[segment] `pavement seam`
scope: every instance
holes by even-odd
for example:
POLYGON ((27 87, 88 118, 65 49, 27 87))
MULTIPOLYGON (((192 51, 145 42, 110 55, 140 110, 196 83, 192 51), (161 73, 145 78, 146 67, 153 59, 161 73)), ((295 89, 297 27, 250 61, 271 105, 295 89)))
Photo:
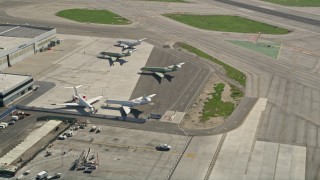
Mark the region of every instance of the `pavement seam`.
POLYGON ((186 151, 186 150, 191 142, 191 141, 193 138, 193 136, 190 136, 187 141, 183 150, 182 151, 182 152, 178 158, 177 159, 173 167, 170 171, 166 178, 166 180, 170 180, 172 176, 180 161, 184 155, 186 151))
POLYGON ((214 167, 215 163, 218 158, 220 152, 222 148, 222 146, 226 138, 227 134, 228 133, 223 133, 223 134, 219 142, 218 146, 212 159, 212 161, 211 161, 206 174, 204 178, 204 180, 209 180, 211 173, 214 167))

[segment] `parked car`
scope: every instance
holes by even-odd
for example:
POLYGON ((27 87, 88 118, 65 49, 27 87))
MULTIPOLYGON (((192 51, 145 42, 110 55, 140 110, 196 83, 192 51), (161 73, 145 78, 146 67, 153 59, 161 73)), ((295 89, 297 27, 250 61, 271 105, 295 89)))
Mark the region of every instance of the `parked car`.
POLYGON ((84 173, 86 173, 91 174, 93 171, 93 169, 87 168, 85 168, 84 173))
POLYGON ((30 170, 26 170, 23 174, 24 175, 29 175, 31 171, 30 170))
POLYGON ((171 148, 171 146, 167 144, 162 144, 164 145, 160 145, 156 146, 156 150, 161 151, 169 151, 171 148))
POLYGON ((61 135, 57 138, 60 140, 64 140, 68 137, 65 135, 61 135))
POLYGON ((90 132, 94 132, 97 128, 97 126, 92 126, 92 129, 91 127, 90 132))
POLYGON ((15 123, 15 121, 13 120, 9 122, 9 125, 14 125, 15 123))
POLYGON ((70 130, 64 133, 64 135, 66 135, 68 137, 72 137, 73 135, 73 131, 70 130))

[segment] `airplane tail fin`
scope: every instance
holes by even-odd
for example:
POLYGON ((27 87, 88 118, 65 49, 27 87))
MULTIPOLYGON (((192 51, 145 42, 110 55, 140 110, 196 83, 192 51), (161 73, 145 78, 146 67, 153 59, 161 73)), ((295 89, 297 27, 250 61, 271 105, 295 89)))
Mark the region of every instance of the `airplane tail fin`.
POLYGON ((148 38, 144 38, 137 40, 140 41, 140 42, 146 40, 148 38))
POLYGON ((177 70, 177 68, 181 68, 184 63, 185 65, 185 62, 181 62, 183 63, 178 63, 174 64, 173 69, 173 70, 177 70))
POLYGON ((157 95, 155 94, 150 94, 152 95, 146 96, 143 98, 147 100, 147 101, 151 102, 151 98, 157 95))
POLYGON ((81 85, 76 85, 78 86, 70 87, 64 87, 67 88, 74 88, 75 92, 75 95, 79 95, 77 89, 83 86, 81 85))

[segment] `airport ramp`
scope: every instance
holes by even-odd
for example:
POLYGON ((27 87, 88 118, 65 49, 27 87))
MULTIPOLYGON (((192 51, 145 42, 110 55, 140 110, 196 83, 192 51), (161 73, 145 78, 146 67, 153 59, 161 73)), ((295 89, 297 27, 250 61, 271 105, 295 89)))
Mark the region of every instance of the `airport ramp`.
POLYGON ((62 122, 60 121, 55 120, 52 120, 48 121, 43 125, 39 128, 30 133, 23 142, 22 142, 15 147, 0 159, 0 165, 8 165, 18 158, 31 147, 33 146, 41 139, 45 136, 52 130, 62 122))

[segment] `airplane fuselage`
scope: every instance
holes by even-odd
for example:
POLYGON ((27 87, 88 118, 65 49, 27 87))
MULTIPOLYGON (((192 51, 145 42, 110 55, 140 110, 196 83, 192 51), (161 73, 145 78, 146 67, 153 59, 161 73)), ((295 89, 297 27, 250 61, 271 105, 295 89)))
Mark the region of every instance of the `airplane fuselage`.
POLYGON ((127 55, 124 53, 119 53, 105 52, 104 55, 106 55, 110 57, 121 58, 121 57, 125 57, 127 55))
POLYGON ((128 46, 129 47, 133 47, 141 44, 141 41, 121 41, 121 40, 117 42, 119 46, 124 45, 128 46))
POLYGON ((158 72, 164 73, 169 72, 171 72, 176 71, 170 68, 166 68, 152 67, 144 67, 140 69, 143 71, 158 72))
POLYGON ((110 104, 119 104, 119 105, 131 107, 141 105, 148 104, 148 101, 144 100, 138 101, 129 101, 113 100, 107 100, 107 103, 110 104))
POLYGON ((89 109, 91 113, 94 113, 95 112, 94 107, 85 100, 82 96, 77 96, 79 97, 78 102, 79 106, 85 107, 89 109))

